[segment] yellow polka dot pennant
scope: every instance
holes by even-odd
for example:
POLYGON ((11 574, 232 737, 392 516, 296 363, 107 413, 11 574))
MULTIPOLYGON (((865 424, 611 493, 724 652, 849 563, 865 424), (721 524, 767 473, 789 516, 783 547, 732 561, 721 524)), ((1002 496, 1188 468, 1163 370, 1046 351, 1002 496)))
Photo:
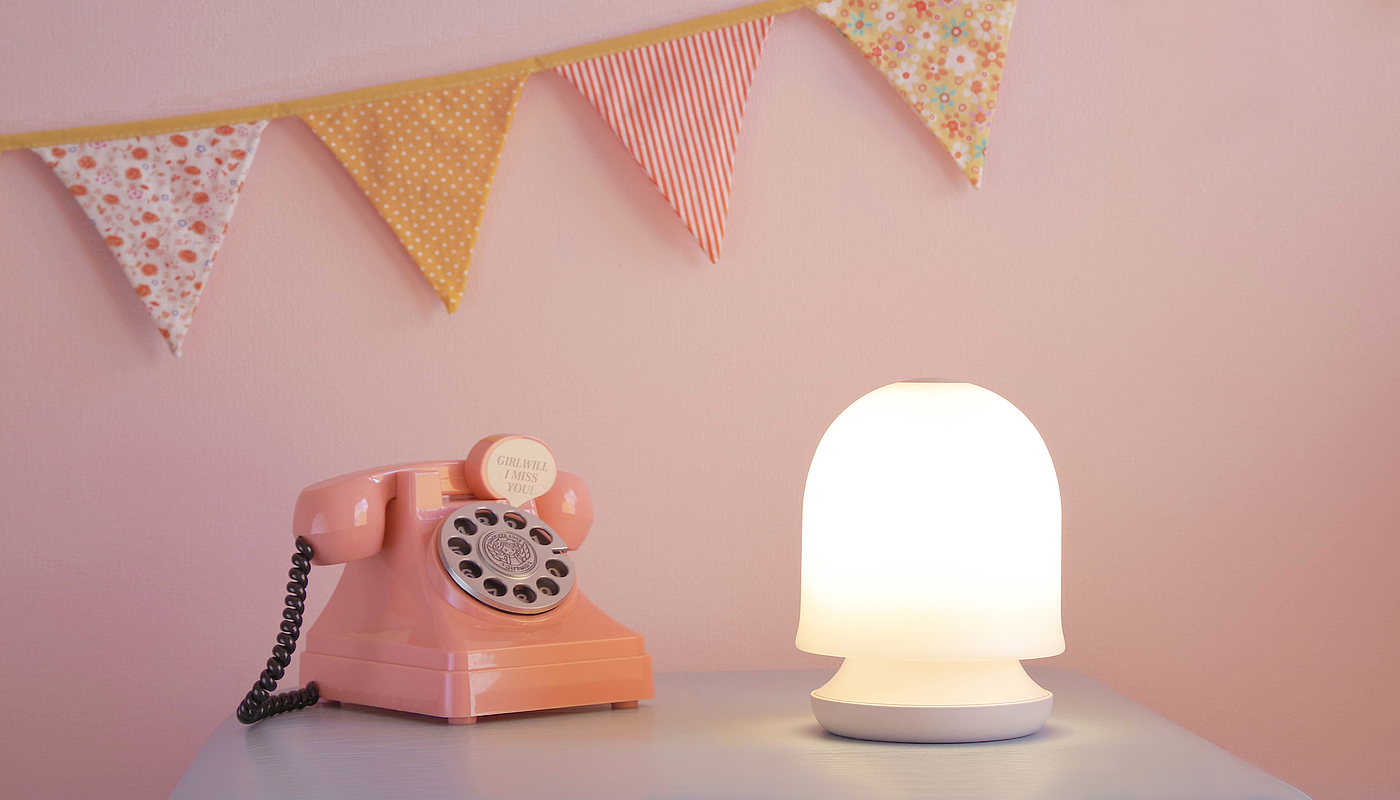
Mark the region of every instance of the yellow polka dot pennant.
POLYGON ((450 313, 456 311, 462 295, 479 226, 512 116, 527 75, 523 73, 463 86, 300 115, 344 165, 410 254, 450 313))

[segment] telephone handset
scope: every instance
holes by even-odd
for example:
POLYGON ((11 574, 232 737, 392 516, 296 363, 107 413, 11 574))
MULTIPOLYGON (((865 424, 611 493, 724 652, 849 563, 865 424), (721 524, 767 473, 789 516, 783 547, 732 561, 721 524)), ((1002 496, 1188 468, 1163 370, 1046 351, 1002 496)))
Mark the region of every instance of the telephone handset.
POLYGON ((297 545, 278 642, 264 672, 237 711, 245 723, 326 700, 377 706, 469 723, 484 715, 603 703, 625 708, 653 695, 651 665, 642 637, 608 617, 578 590, 575 564, 569 554, 584 542, 593 520, 587 487, 579 477, 557 470, 552 451, 537 438, 520 435, 496 435, 480 440, 465 460, 407 464, 356 473, 309 486, 298 499, 293 524, 297 545), (271 697, 298 644, 309 566, 346 563, 340 582, 315 625, 308 632, 300 671, 305 688, 271 697))

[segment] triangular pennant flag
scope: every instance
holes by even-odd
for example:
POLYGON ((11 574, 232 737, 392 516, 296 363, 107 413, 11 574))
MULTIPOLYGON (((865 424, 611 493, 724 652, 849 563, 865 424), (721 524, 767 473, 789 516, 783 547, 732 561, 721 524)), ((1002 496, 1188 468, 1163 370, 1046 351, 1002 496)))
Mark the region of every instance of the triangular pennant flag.
POLYGON ((874 65, 879 68, 945 146, 973 184, 980 188, 989 127, 999 93, 1016 0, 901 0, 897 2, 864 2, 860 0, 832 0, 817 4, 816 12, 830 21, 874 65))
POLYGON ((556 71, 576 87, 602 115, 683 220, 713 263, 720 256, 738 136, 751 82, 773 19, 766 17, 737 25, 557 67, 556 71))
POLYGON ((34 149, 54 171, 99 230, 175 355, 179 353, 226 231, 266 121, 175 133, 34 149))
POLYGON ((457 87, 302 115, 303 119, 339 159, 394 232, 450 312, 456 311, 462 295, 478 230, 500 154, 527 73, 457 87))

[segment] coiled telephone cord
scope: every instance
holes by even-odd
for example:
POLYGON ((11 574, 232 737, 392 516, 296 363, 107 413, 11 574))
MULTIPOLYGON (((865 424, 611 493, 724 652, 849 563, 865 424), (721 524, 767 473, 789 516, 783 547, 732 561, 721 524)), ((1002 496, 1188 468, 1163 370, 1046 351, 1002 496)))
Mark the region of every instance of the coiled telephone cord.
POLYGON ((286 605, 276 644, 262 674, 237 709, 236 716, 241 723, 249 724, 280 713, 296 710, 316 704, 319 699, 319 689, 313 680, 303 688, 271 696, 288 665, 295 650, 301 628, 313 548, 304 538, 298 537, 296 541, 297 552, 292 557, 293 566, 288 574, 286 605))

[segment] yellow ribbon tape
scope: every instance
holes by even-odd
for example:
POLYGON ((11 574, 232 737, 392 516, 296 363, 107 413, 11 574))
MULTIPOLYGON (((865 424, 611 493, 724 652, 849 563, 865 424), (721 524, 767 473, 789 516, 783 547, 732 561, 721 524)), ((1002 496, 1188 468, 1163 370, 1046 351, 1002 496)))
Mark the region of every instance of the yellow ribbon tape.
POLYGON ((425 92, 454 88, 490 79, 551 69, 560 65, 611 54, 812 6, 818 0, 769 0, 763 2, 652 30, 486 68, 285 102, 159 119, 0 136, 0 151, 154 135, 239 124, 299 115, 425 92))

